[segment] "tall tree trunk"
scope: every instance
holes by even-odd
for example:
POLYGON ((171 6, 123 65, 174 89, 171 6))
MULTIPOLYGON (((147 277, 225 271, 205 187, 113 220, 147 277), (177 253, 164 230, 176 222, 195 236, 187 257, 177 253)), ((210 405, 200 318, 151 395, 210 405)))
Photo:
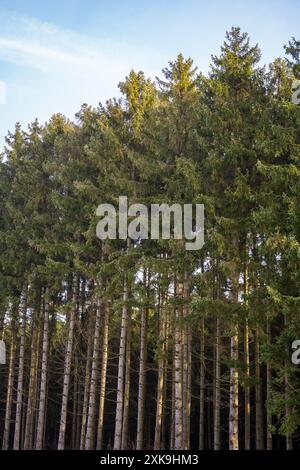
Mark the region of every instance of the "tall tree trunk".
MULTIPOLYGON (((286 374, 285 379, 285 404, 286 402, 285 409, 285 418, 287 419, 290 415, 292 411, 289 403, 289 388, 288 377, 286 374)), ((292 436, 288 431, 286 434, 286 450, 293 450, 293 440, 292 436)), ((286 367, 288 367, 288 365, 286 362, 286 367)))
POLYGON ((77 438, 78 420, 78 387, 79 383, 78 378, 78 371, 79 373, 78 364, 79 360, 78 356, 79 355, 74 352, 74 362, 73 369, 74 367, 73 381, 72 414, 72 420, 71 443, 71 448, 72 450, 76 449, 77 438))
MULTIPOLYGON (((289 364, 288 360, 285 360, 285 369, 286 371, 284 379, 284 383, 285 405, 285 419, 288 419, 292 412, 290 404, 289 395, 289 379, 288 372, 289 364)), ((293 450, 293 439, 292 435, 288 432, 286 434, 286 450, 293 450)), ((288 320, 287 316, 285 314, 284 319, 284 324, 285 328, 287 328, 288 320)), ((287 352, 288 352, 289 355, 289 349, 287 352)))
POLYGON ((182 330, 182 370, 183 368, 182 376, 183 398, 183 447, 186 451, 190 446, 190 420, 191 398, 191 329, 189 323, 189 310, 188 306, 189 292, 189 278, 187 272, 185 272, 183 288, 183 295, 185 302, 183 309, 183 320, 184 322, 182 330))
MULTIPOLYGON (((136 446, 137 450, 142 450, 144 447, 144 429, 145 399, 146 379, 147 357, 147 328, 148 306, 144 306, 141 310, 141 320, 140 343, 140 353, 139 376, 138 401, 137 433, 137 444, 136 446)), ((146 293, 147 291, 147 272, 144 268, 144 287, 146 293)))
POLYGON ((32 449, 33 444, 34 426, 34 419, 36 402, 37 382, 38 365, 39 357, 39 328, 40 318, 41 298, 41 294, 39 290, 38 295, 38 299, 35 310, 33 316, 31 330, 32 334, 31 355, 30 372, 29 376, 28 397, 27 405, 26 420, 24 440, 24 449, 27 450, 32 449))
POLYGON ((103 431, 104 415, 104 411, 106 388, 107 373, 108 355, 108 349, 109 327, 109 316, 110 308, 109 303, 106 305, 104 305, 103 311, 104 315, 103 320, 103 329, 102 352, 101 377, 100 389, 99 412, 98 420, 97 443, 97 450, 101 450, 103 447, 103 431))
POLYGON ((251 439, 250 430, 251 430, 250 423, 251 410, 250 399, 250 388, 249 384, 250 374, 250 366, 249 343, 249 328, 248 319, 245 320, 244 337, 244 350, 245 372, 246 377, 245 392, 245 450, 250 450, 250 437, 251 439))
MULTIPOLYGON (((245 321, 244 332, 244 353, 245 375, 245 393, 244 397, 245 401, 245 450, 250 450, 251 429, 250 424, 251 413, 250 394, 250 387, 249 383, 250 377, 250 365, 249 342, 249 327, 248 314, 245 321)), ((246 307, 248 304, 248 299, 247 299, 249 291, 248 268, 249 267, 245 266, 244 275, 244 300, 246 307)))
POLYGON ((14 384, 15 372, 15 367, 16 341, 16 317, 18 306, 13 304, 12 308, 11 331, 10 357, 9 364, 8 379, 6 399, 6 405, 4 423, 4 429, 2 446, 2 450, 7 450, 9 446, 10 436, 10 429, 12 409, 13 399, 14 384))
MULTIPOLYGON (((230 403, 229 426, 229 450, 238 450, 239 446, 238 437, 238 408, 239 404, 238 389, 238 370, 236 366, 232 366, 230 369, 230 403)), ((234 328, 235 332, 231 339, 231 358, 235 363, 238 359, 238 328, 235 324, 234 328)))
POLYGON ((48 363, 49 341, 49 308, 48 293, 46 290, 44 300, 45 304, 44 309, 44 317, 43 336, 42 349, 41 378, 40 389, 39 402, 38 421, 37 428, 36 447, 35 445, 36 450, 41 450, 43 446, 43 442, 45 422, 46 401, 47 383, 48 363))
POLYGON ((159 333, 158 331, 159 339, 158 364, 157 393, 156 391, 156 419, 155 426, 154 449, 159 450, 161 449, 162 439, 162 428, 163 414, 164 392, 166 385, 165 381, 166 375, 166 367, 167 351, 168 347, 167 342, 167 322, 165 304, 164 299, 164 295, 161 295, 159 301, 161 304, 159 310, 160 317, 159 320, 159 333))
POLYGON ((186 422, 187 434, 186 432, 187 437, 186 446, 187 450, 189 450, 191 445, 190 440, 191 417, 191 411, 192 389, 192 334, 191 329, 189 326, 188 341, 188 354, 187 358, 188 364, 187 390, 187 413, 186 422))
POLYGON ((218 317, 216 320, 216 329, 215 352, 215 396, 214 419, 214 450, 220 450, 221 446, 220 425, 220 417, 221 395, 220 372, 221 372, 220 361, 220 321, 218 317))
POLYGON ((128 308, 127 304, 128 296, 128 289, 126 281, 124 281, 123 304, 122 310, 121 327, 119 350, 118 378, 117 389, 117 397, 116 410, 115 425, 114 446, 114 450, 121 450, 122 440, 123 415, 124 401, 125 378, 126 362, 126 346, 128 323, 128 308))
POLYGON ((256 404, 255 402, 256 418, 256 450, 264 450, 263 421, 262 396, 261 376, 260 369, 260 348, 258 331, 256 328, 255 337, 255 371, 256 377, 255 392, 256 404))
MULTIPOLYGON (((183 450, 183 416, 182 412, 183 408, 182 369, 183 371, 182 362, 182 309, 180 306, 176 306, 175 325, 175 382, 174 386, 175 390, 175 404, 174 402, 175 410, 175 429, 174 450, 183 450)), ((178 286, 177 295, 180 299, 182 297, 182 293, 183 287, 181 282, 178 282, 178 286)))
POLYGON ((131 310, 129 310, 128 324, 127 328, 126 349, 126 363, 125 372, 124 395, 123 413, 122 432, 122 437, 121 446, 122 450, 128 449, 128 433, 129 411, 130 385, 130 379, 131 357, 131 310))
POLYGON ((200 334, 200 365, 199 369, 200 373, 200 395, 199 400, 200 404, 199 417, 199 449, 204 451, 204 414, 205 392, 205 325, 204 318, 201 319, 200 334))
POLYGON ((173 346, 172 365, 172 388, 171 409, 171 428, 170 445, 170 449, 173 450, 175 446, 175 345, 173 346))
POLYGON ((96 386, 98 374, 99 351, 100 341, 100 326, 102 305, 98 299, 97 303, 95 324, 94 335, 94 343, 92 361, 92 368, 90 386, 89 399, 88 414, 85 447, 86 450, 91 450, 94 446, 94 429, 95 419, 96 397, 96 386))
POLYGON ((64 450, 65 446, 65 439, 67 419, 67 414, 69 393, 69 389, 71 373, 72 358, 73 352, 74 334, 76 317, 77 303, 77 294, 78 290, 74 284, 73 289, 73 299, 69 323, 69 327, 67 344, 65 360, 64 369, 62 399, 60 421, 59 433, 58 446, 58 450, 64 450))
POLYGON ((25 351, 26 329, 27 300, 27 287, 26 285, 23 296, 22 311, 22 318, 20 334, 20 345, 19 356, 18 377, 17 396, 16 411, 15 426, 14 439, 13 450, 20 450, 20 439, 22 416, 23 394, 24 372, 25 351))
MULTIPOLYGON (((237 366, 238 356, 238 345, 239 333, 238 326, 239 325, 235 324, 233 334, 231 338, 230 349, 230 355, 232 363, 233 363, 230 369, 230 399, 229 422, 229 450, 238 450, 239 448, 238 428, 239 406, 239 379, 237 366)), ((238 295, 239 277, 239 273, 236 273, 232 281, 232 300, 234 304, 238 304, 238 295)))
MULTIPOLYGON (((272 430, 271 432, 272 424, 272 415, 269 408, 269 405, 271 397, 271 388, 272 374, 271 367, 269 361, 267 363, 267 450, 272 450, 272 430)), ((271 325, 269 320, 268 319, 267 326, 267 340, 269 346, 271 343, 271 325)))
POLYGON ((165 327, 165 339, 166 337, 164 349, 163 374, 164 374, 163 380, 163 384, 164 384, 162 392, 163 394, 162 401, 161 434, 161 450, 166 449, 166 432, 169 428, 167 420, 168 414, 167 406, 168 386, 167 388, 168 382, 168 362, 169 344, 168 346, 169 338, 169 325, 168 318, 167 316, 165 327))
POLYGON ((88 333, 86 358, 85 369, 85 375, 83 399, 82 410, 81 430, 80 435, 80 450, 84 450, 86 433, 87 417, 89 397, 90 382, 91 370, 91 360, 92 342, 93 338, 92 333, 92 326, 93 322, 91 320, 93 315, 90 315, 88 323, 88 333))

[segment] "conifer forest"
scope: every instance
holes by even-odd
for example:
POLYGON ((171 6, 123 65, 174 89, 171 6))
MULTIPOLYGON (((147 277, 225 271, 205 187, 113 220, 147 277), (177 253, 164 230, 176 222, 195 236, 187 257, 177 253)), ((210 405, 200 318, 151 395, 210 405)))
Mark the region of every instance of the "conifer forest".
POLYGON ((200 72, 193 60, 180 54, 166 65, 159 77, 150 79, 141 71, 131 70, 119 85, 120 95, 94 107, 84 103, 73 121, 58 112, 42 125, 37 119, 26 127, 16 124, 14 132, 9 132, 0 155, 0 335, 2 360, 0 366, 0 445, 2 449, 161 450, 289 450, 300 449, 300 91, 292 87, 300 78, 300 40, 287 37, 280 57, 264 67, 260 49, 239 26, 228 31, 218 54, 212 56, 209 73, 200 72), (205 204, 204 246, 198 250, 186 250, 184 241, 173 236, 169 239, 99 239, 96 233, 98 204, 118 205, 118 196, 127 196, 129 204, 205 204))

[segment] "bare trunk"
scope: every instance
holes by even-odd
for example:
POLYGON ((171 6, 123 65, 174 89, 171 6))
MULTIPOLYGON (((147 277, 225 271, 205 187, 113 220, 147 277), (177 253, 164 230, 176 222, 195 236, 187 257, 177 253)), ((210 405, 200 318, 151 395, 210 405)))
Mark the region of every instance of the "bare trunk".
POLYGON ((250 374, 250 366, 249 343, 249 331, 248 318, 245 322, 244 337, 244 350, 245 372, 246 377, 245 392, 245 450, 250 450, 250 418, 251 414, 250 395, 250 388, 249 384, 250 374))
POLYGON ((188 367, 187 388, 187 410, 186 425, 187 431, 186 436, 187 434, 186 447, 188 451, 190 448, 190 438, 191 416, 191 410, 192 388, 192 334, 190 329, 189 327, 188 344, 188 355, 187 359, 188 363, 188 367))
POLYGON ((39 298, 38 305, 35 310, 31 328, 32 334, 31 355, 30 374, 29 378, 28 395, 26 418, 25 432, 24 441, 24 449, 27 450, 32 449, 33 443, 33 436, 34 418, 36 402, 37 380, 38 365, 39 353, 39 327, 40 305, 40 293, 39 298))
POLYGON ((58 450, 64 450, 65 446, 65 439, 67 419, 68 400, 69 396, 69 390, 71 371, 73 348, 74 338, 74 334, 76 315, 76 298, 77 290, 74 285, 73 292, 73 303, 70 316, 68 336, 66 352, 64 368, 64 376, 63 383, 62 400, 60 422, 59 433, 58 446, 58 450))
POLYGON ((16 409, 15 428, 13 450, 20 450, 20 439, 22 416, 23 394, 24 372, 25 349, 26 329, 27 298, 27 285, 24 292, 22 311, 22 318, 20 336, 20 345, 19 358, 18 375, 17 398, 16 409))
POLYGON ((160 300, 161 304, 160 308, 159 329, 159 342, 158 363, 158 378, 157 382, 156 405, 156 420, 155 425, 154 450, 160 450, 162 441, 162 428, 163 414, 164 392, 166 386, 165 381, 166 370, 167 348, 168 348, 167 341, 167 325, 166 312, 164 302, 164 296, 160 300))
POLYGON ((94 430, 95 418, 96 396, 96 387, 98 372, 99 351, 100 341, 100 328, 101 312, 102 308, 99 299, 97 303, 94 336, 94 342, 91 371, 91 376, 89 398, 87 425, 85 444, 85 450, 91 450, 94 446, 94 430))
MULTIPOLYGON (((292 412, 291 409, 289 402, 289 391, 288 376, 286 376, 285 379, 285 403, 286 401, 285 410, 285 417, 288 418, 292 412)), ((293 439, 291 434, 287 432, 286 437, 286 450, 293 450, 293 439)))
POLYGON ((256 413, 256 450, 264 450, 263 421, 262 398, 261 376, 260 369, 260 351, 259 336, 256 328, 255 339, 255 371, 256 377, 255 392, 256 404, 255 402, 256 409, 255 407, 256 413))
MULTIPOLYGON (((269 404, 271 397, 271 389, 272 373, 270 365, 268 360, 267 365, 267 450, 272 450, 272 434, 271 430, 272 426, 272 415, 269 409, 269 404)), ((269 345, 271 342, 271 325, 269 321, 268 320, 267 327, 267 339, 269 345)))
POLYGON ((164 373, 163 381, 164 385, 162 393, 163 393, 162 402, 162 414, 161 421, 162 419, 161 428, 161 449, 166 449, 166 431, 168 427, 167 418, 167 413, 168 411, 166 407, 167 401, 167 394, 168 390, 167 389, 168 367, 168 332, 169 328, 168 317, 167 317, 165 325, 165 339, 166 337, 164 348, 163 375, 164 373))
POLYGON ((82 412, 82 416, 80 436, 80 450, 84 450, 85 442, 86 431, 87 419, 88 404, 89 398, 90 378, 91 374, 91 356, 92 344, 91 317, 90 316, 88 324, 88 339, 85 368, 85 373, 84 390, 83 397, 82 412))
POLYGON ((128 449, 128 431, 129 409, 130 387, 130 378, 131 356, 131 319, 129 314, 127 330, 126 347, 126 364, 125 373, 124 396, 123 412, 122 433, 122 437, 121 446, 122 450, 128 449))
MULTIPOLYGON (((182 359, 182 311, 180 307, 176 306, 176 315, 175 319, 176 323, 175 328, 175 384, 174 382, 175 401, 174 405, 175 409, 175 418, 174 429, 175 433, 174 444, 174 450, 183 450, 183 402, 182 377, 182 372, 183 368, 182 359)), ((178 291, 177 293, 178 297, 182 297, 182 285, 179 281, 178 286, 178 291)))
POLYGON ((188 306, 189 292, 189 282, 188 275, 186 272, 185 275, 183 289, 183 295, 185 300, 185 304, 183 308, 183 317, 184 323, 182 331, 182 343, 183 347, 182 349, 183 359, 182 363, 183 367, 183 375, 182 379, 183 395, 183 447, 186 451, 190 446, 190 420, 191 398, 191 331, 189 323, 189 310, 188 306))
MULTIPOLYGON (((289 399, 289 379, 288 372, 286 372, 284 380, 284 387, 285 387, 284 391, 285 395, 285 418, 288 419, 292 412, 289 399)), ((290 433, 286 433, 286 450, 293 450, 293 438, 291 434, 290 433)), ((286 371, 288 370, 289 366, 289 364, 287 360, 285 360, 285 367, 286 371)), ((284 318, 284 324, 286 328, 287 326, 287 320, 286 314, 284 318)))
POLYGON ((74 361, 73 390, 73 396, 72 400, 73 400, 72 419, 72 423, 71 444, 71 448, 76 450, 77 446, 77 440, 78 418, 78 387, 79 383, 78 382, 78 371, 79 373, 78 364, 78 354, 74 353, 74 361))
MULTIPOLYGON (((245 450, 250 450, 251 438, 250 431, 251 433, 250 421, 251 415, 250 392, 250 387, 249 383, 250 377, 250 365, 249 342, 249 327, 248 316, 245 321, 244 334, 244 353, 245 375, 245 393, 244 397, 245 401, 245 450)), ((249 288, 248 273, 248 269, 245 265, 244 276, 244 301, 246 306, 248 303, 248 299, 247 299, 249 288)))
POLYGON ((107 374, 108 354, 108 345, 109 323, 109 305, 104 305, 103 332, 102 354, 101 377, 100 390, 99 413, 98 421, 97 442, 97 450, 101 450, 103 447, 103 430, 104 414, 104 410, 106 387, 107 374))
POLYGON ((4 423, 4 429, 2 446, 2 450, 7 450, 9 446, 10 436, 10 430, 13 396, 14 384, 15 372, 14 367, 15 363, 16 343, 16 330, 15 319, 17 306, 13 306, 12 309, 11 334, 10 355, 9 366, 8 379, 6 399, 6 405, 4 423))
MULTIPOLYGON (((230 399, 229 422, 229 450, 238 450, 239 448, 238 428, 239 406, 239 379, 237 366, 238 356, 238 340, 239 336, 238 325, 234 325, 234 330, 233 334, 231 338, 230 351, 230 355, 232 363, 230 370, 230 399)), ((235 273, 235 276, 233 280, 232 293, 232 299, 233 303, 238 303, 238 293, 239 277, 239 273, 235 273)))
POLYGON ((128 322, 128 309, 127 305, 128 295, 128 289, 125 281, 124 283, 123 304, 122 310, 121 329, 119 351, 118 377, 117 392, 116 414, 115 421, 114 449, 115 450, 121 450, 122 440, 123 414, 124 400, 125 377, 126 363, 126 345, 128 322))
POLYGON ((204 451, 204 414, 205 392, 205 340, 204 331, 205 325, 204 318, 201 319, 200 336, 200 368, 199 366, 200 374, 200 395, 199 399, 200 403, 199 418, 199 449, 204 451))
POLYGON ((48 293, 46 290, 45 295, 44 320, 42 350, 41 379, 39 400, 38 423, 37 425, 36 450, 41 450, 43 446, 43 442, 45 422, 46 399, 47 385, 48 359, 49 343, 49 305, 47 297, 48 293))
MULTIPOLYGON (((171 410, 171 428, 170 445, 170 449, 173 450, 175 445, 175 354, 173 351, 172 364, 172 389, 171 410)), ((173 349, 174 351, 175 349, 175 345, 173 349)))
MULTIPOLYGON (((144 447, 144 425, 145 403, 146 376, 147 358, 147 326, 148 306, 142 308, 141 313, 141 321, 140 344, 140 353, 139 376, 138 403, 137 431, 137 444, 136 446, 137 450, 142 450, 144 447)), ((145 292, 147 289, 147 274, 145 268, 144 273, 144 284, 145 292)))
POLYGON ((220 450, 221 446, 220 433, 220 415, 221 397, 220 374, 220 321, 217 317, 216 324, 216 330, 215 353, 215 398, 214 421, 214 450, 220 450))
MULTIPOLYGON (((237 367, 233 366, 230 369, 230 403, 229 426, 229 450, 238 450, 239 446, 238 437, 238 408, 239 404, 238 389, 238 371, 237 367)), ((231 360, 235 362, 238 360, 238 328, 239 327, 235 326, 235 334, 231 338, 231 360)))

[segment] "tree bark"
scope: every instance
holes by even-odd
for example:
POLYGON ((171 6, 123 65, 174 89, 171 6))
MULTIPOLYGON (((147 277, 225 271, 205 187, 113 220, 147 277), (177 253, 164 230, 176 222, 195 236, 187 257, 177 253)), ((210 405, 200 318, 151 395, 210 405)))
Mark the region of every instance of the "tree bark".
MULTIPOLYGON (((289 400, 289 378, 287 370, 288 372, 289 364, 287 359, 284 363, 286 371, 284 379, 284 385, 285 405, 285 419, 289 419, 288 418, 292 412, 289 400)), ((293 439, 292 435, 288 432, 287 431, 286 438, 286 450, 293 450, 293 439)), ((284 319, 284 326, 287 327, 287 317, 285 314, 284 319)))
POLYGON ((119 348, 118 380, 117 387, 117 397, 116 410, 115 425, 114 446, 114 450, 121 450, 122 440, 123 415, 124 399, 125 378, 126 362, 126 346, 128 323, 128 309, 127 305, 128 295, 128 288, 125 280, 124 282, 123 303, 122 311, 121 326, 121 330, 119 348))
MULTIPOLYGON (((245 321, 244 332, 244 354, 245 374, 246 378, 244 399, 245 399, 245 450, 250 450, 251 440, 251 434, 250 420, 251 414, 250 391, 250 387, 249 383, 250 377, 250 365, 249 342, 249 327, 248 314, 245 321)), ((246 307, 248 304, 248 300, 247 298, 249 289, 248 270, 247 266, 245 266, 244 275, 244 300, 246 307)))
POLYGON ((255 402, 256 420, 256 450, 264 450, 263 421, 262 396, 261 374, 260 369, 260 351, 259 336, 256 328, 255 337, 255 373, 256 377, 255 392, 256 404, 255 402))
POLYGON ((182 347, 183 359, 183 403, 183 449, 188 450, 190 446, 190 421, 191 399, 191 329, 189 323, 189 310, 188 306, 189 294, 189 278, 187 272, 185 272, 183 288, 183 295, 185 302, 183 309, 183 320, 184 322, 182 332, 182 341, 183 349, 182 347))
POLYGON ((166 370, 167 348, 168 348, 167 341, 167 322, 164 295, 162 295, 159 301, 161 304, 159 310, 160 317, 159 320, 159 330, 158 335, 159 339, 158 352, 158 376, 157 381, 156 404, 156 419, 155 426, 154 449, 159 450, 161 449, 162 439, 162 431, 163 411, 165 383, 166 370))
POLYGON ((18 307, 14 304, 12 307, 11 332, 10 357, 9 364, 8 379, 6 399, 6 405, 4 423, 4 429, 2 446, 2 450, 6 450, 9 448, 10 434, 10 429, 12 409, 15 372, 14 364, 15 366, 16 342, 16 312, 18 307))
MULTIPOLYGON (((230 368, 230 403, 229 426, 229 450, 238 450, 239 446, 238 437, 238 408, 239 404, 238 389, 238 369, 234 366, 230 368)), ((234 326, 235 334, 231 338, 231 360, 236 362, 238 359, 238 327, 234 326)))
POLYGON ((87 426, 85 444, 85 449, 89 450, 93 449, 94 445, 94 430, 95 418, 96 396, 96 387, 98 372, 99 353, 100 339, 100 326, 102 305, 98 299, 97 303, 95 324, 94 335, 94 341, 92 361, 91 372, 91 376, 89 396, 88 416, 87 421, 87 426))
POLYGON ((215 352, 215 398, 214 421, 214 450, 220 450, 221 446, 220 433, 220 417, 221 395, 220 372, 221 372, 220 363, 220 321, 218 317, 216 320, 216 329, 215 352))
POLYGON ((46 399, 47 385, 48 362, 49 342, 49 308, 48 293, 46 290, 45 295, 44 317, 43 336, 42 351, 41 378, 40 389, 39 402, 38 421, 37 428, 36 447, 35 445, 36 450, 41 450, 43 447, 43 442, 45 422, 46 399))
POLYGON ((20 450, 20 439, 22 416, 23 394, 24 372, 25 351, 26 329, 27 300, 27 286, 26 286, 23 297, 22 308, 22 318, 20 334, 20 346, 19 355, 18 378, 17 394, 16 413, 15 424, 14 439, 13 450, 20 450))
POLYGON ((109 305, 104 305, 103 314, 104 312, 103 323, 103 331, 102 354, 101 377, 100 389, 99 412, 98 422, 97 441, 97 450, 101 450, 103 447, 103 433, 104 411, 105 400, 106 388, 107 372, 108 356, 108 349, 109 327, 109 315, 110 309, 109 305))
POLYGON ((27 450, 32 449, 33 443, 33 435, 35 407, 36 403, 37 381, 38 364, 39 356, 39 326, 41 302, 41 295, 39 291, 38 296, 38 300, 33 317, 32 322, 31 330, 32 334, 31 353, 30 374, 29 378, 28 395, 26 418, 25 430, 24 443, 24 449, 27 450))
POLYGON ((129 310, 128 324, 127 327, 126 350, 126 363, 125 372, 124 395, 123 411, 122 432, 122 437, 121 446, 122 450, 128 449, 128 433, 129 411, 130 385, 130 379, 131 357, 131 310, 129 310))
MULTIPOLYGON (((239 335, 238 326, 236 323, 233 328, 233 334, 231 338, 230 349, 230 355, 232 363, 230 370, 230 398, 229 421, 229 450, 238 450, 239 448, 238 426, 239 410, 239 378, 237 366, 238 356, 238 343, 239 335)), ((235 273, 235 275, 232 281, 232 298, 233 304, 238 304, 238 298, 239 273, 235 273)))
POLYGON ((200 374, 200 395, 199 399, 200 403, 199 418, 199 449, 204 451, 204 414, 205 392, 205 334, 205 325, 204 318, 201 319, 200 334, 200 368, 199 366, 200 374))
MULTIPOLYGON (((182 384, 183 386, 182 375, 183 366, 182 361, 182 308, 176 305, 175 326, 175 382, 174 387, 175 397, 175 401, 174 405, 175 409, 175 420, 174 429, 175 433, 174 444, 174 450, 183 450, 183 395, 182 384)), ((183 287, 181 282, 178 282, 178 286, 177 295, 179 298, 182 297, 182 291, 183 287)))
POLYGON ((82 416, 81 424, 80 441, 80 450, 84 450, 85 444, 86 431, 87 419, 88 406, 89 396, 90 383, 91 369, 91 361, 92 339, 93 339, 92 334, 92 316, 90 316, 88 323, 88 333, 86 358, 85 369, 84 391, 83 393, 82 416))
MULTIPOLYGON (((146 378, 147 356, 147 328, 148 306, 144 306, 141 310, 141 320, 140 343, 140 354, 139 375, 138 398, 138 406, 137 429, 137 444, 136 446, 137 450, 142 450, 144 447, 144 425, 145 403, 146 378)), ((144 268, 144 287, 146 293, 147 291, 147 272, 144 268)))
MULTIPOLYGON (((173 346, 172 365, 172 388, 171 409, 171 428, 170 445, 170 449, 173 450, 175 446, 175 345, 173 346)), ((174 328, 173 333, 173 335, 175 330, 174 328)))
POLYGON ((69 327, 67 344, 65 360, 64 369, 63 389, 62 394, 62 400, 60 420, 59 434, 58 445, 58 450, 64 450, 65 446, 65 439, 67 419, 67 414, 69 393, 69 389, 71 373, 71 369, 73 350, 74 334, 76 315, 77 290, 74 284, 73 291, 73 305, 72 305, 69 323, 69 327))
POLYGON ((250 425, 251 408, 250 399, 250 388, 249 384, 250 374, 250 366, 249 343, 249 329, 248 318, 245 322, 244 335, 244 350, 245 372, 246 379, 245 390, 245 450, 250 450, 250 437, 251 439, 250 430, 251 430, 250 425))
MULTIPOLYGON (((291 408, 289 402, 289 390, 288 377, 286 374, 285 381, 285 403, 286 401, 285 410, 285 415, 286 419, 288 418, 291 413, 291 408)), ((286 451, 293 450, 293 439, 291 434, 287 432, 286 437, 286 451)), ((287 363, 286 366, 287 367, 288 367, 287 363)))
MULTIPOLYGON (((272 415, 269 409, 269 405, 271 397, 271 392, 272 372, 271 367, 268 360, 267 365, 267 450, 272 450, 272 430, 271 432, 272 424, 272 415)), ((271 325, 269 320, 267 323, 267 340, 269 346, 271 343, 271 325)))

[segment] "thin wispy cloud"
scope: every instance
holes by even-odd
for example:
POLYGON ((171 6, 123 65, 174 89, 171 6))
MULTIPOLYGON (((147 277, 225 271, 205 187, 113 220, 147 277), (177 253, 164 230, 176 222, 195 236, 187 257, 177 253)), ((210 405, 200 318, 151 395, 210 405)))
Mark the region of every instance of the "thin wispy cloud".
POLYGON ((44 46, 32 41, 26 41, 19 39, 0 38, 0 57, 5 60, 12 62, 18 65, 33 67, 42 71, 47 72, 53 70, 53 66, 57 65, 60 67, 65 66, 65 72, 70 71, 70 67, 76 68, 79 73, 89 74, 101 71, 104 72, 106 66, 111 72, 122 71, 127 71, 127 64, 121 64, 110 60, 103 56, 96 54, 91 54, 90 50, 83 54, 79 52, 73 52, 66 50, 61 50, 57 48, 44 46))
POLYGON ((16 121, 20 121, 25 126, 37 117, 42 122, 47 121, 54 112, 61 112, 72 118, 84 102, 95 106, 99 103, 119 93, 117 85, 129 72, 131 68, 144 70, 147 75, 154 77, 164 63, 164 59, 160 59, 157 51, 153 52, 124 43, 119 43, 112 38, 96 38, 81 34, 34 18, 0 10, 0 66, 0 80, 7 64, 13 72, 6 81, 7 97, 5 106, 0 106, 0 146, 2 146, 4 137, 9 129, 12 130, 16 121), (153 70, 148 67, 150 62, 153 70), (152 54, 152 60, 148 60, 152 54))
POLYGON ((25 126, 37 117, 43 123, 54 113, 60 112, 72 118, 84 102, 95 106, 99 103, 119 94, 117 85, 132 69, 144 71, 147 76, 154 78, 181 51, 185 57, 191 56, 204 74, 209 69, 210 53, 218 54, 226 31, 233 25, 240 25, 244 31, 249 32, 253 43, 259 42, 263 49, 263 59, 266 64, 282 53, 282 45, 298 31, 296 1, 292 2, 294 7, 287 10, 285 2, 275 2, 270 21, 266 23, 265 19, 269 13, 269 4, 260 0, 250 4, 246 2, 234 2, 228 7, 221 1, 204 4, 195 0, 183 2, 160 2, 155 0, 130 6, 131 2, 100 2, 96 0, 85 2, 79 0, 62 2, 54 0, 46 5, 33 0, 26 2, 3 0, 0 4, 0 81, 5 82, 6 92, 5 105, 0 105, 0 149, 8 129, 13 130, 16 120, 25 126), (7 8, 18 8, 17 4, 22 4, 19 11, 11 12, 7 8), (21 11, 31 12, 32 16, 24 15, 21 11), (48 21, 40 20, 40 15, 48 21))
POLYGON ((144 54, 126 44, 118 44, 110 40, 101 40, 87 37, 69 30, 61 29, 54 25, 31 18, 5 12, 0 13, 0 21, 3 26, 0 33, 0 59, 12 62, 19 65, 33 67, 45 71, 53 70, 53 66, 58 65, 61 72, 63 64, 66 72, 70 71, 70 67, 76 68, 79 73, 113 73, 120 72, 126 73, 133 62, 137 62, 144 54))

